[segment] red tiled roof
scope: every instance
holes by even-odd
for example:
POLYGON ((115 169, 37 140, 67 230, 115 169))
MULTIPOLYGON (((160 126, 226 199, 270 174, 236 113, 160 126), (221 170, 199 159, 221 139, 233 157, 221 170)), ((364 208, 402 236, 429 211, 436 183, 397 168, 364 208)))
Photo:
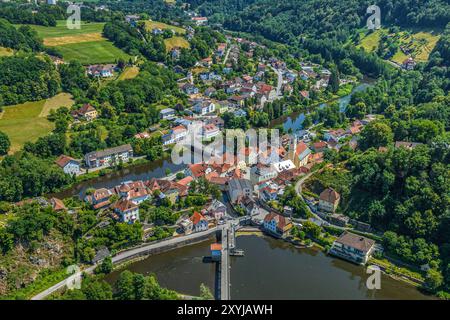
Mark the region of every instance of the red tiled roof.
POLYGON ((296 154, 297 156, 301 154, 308 149, 308 146, 302 141, 300 141, 297 145, 296 150, 296 154))
POLYGON ((76 160, 68 156, 64 155, 60 155, 55 161, 56 164, 62 168, 64 168, 70 161, 74 160, 76 160))
POLYGON ((192 176, 188 176, 178 181, 177 183, 181 185, 185 185, 186 186, 190 184, 190 182, 194 181, 193 180, 192 176))
POLYGON ((52 206, 55 211, 67 210, 67 209, 64 204, 63 201, 57 198, 54 197, 49 200, 52 205, 52 206))
POLYGON ((123 198, 119 200, 113 205, 113 209, 117 209, 118 211, 123 212, 137 208, 137 205, 130 201, 124 198, 123 198))
POLYGON ((194 225, 196 225, 202 220, 206 220, 203 215, 196 211, 195 211, 193 215, 190 218, 194 225))
POLYGON ((264 219, 265 222, 271 222, 274 218, 276 222, 279 229, 284 229, 285 226, 289 224, 289 222, 285 217, 274 212, 270 212, 272 213, 267 214, 264 219))
POLYGON ((320 195, 320 200, 322 200, 330 203, 334 203, 341 198, 338 192, 331 188, 326 188, 320 195))

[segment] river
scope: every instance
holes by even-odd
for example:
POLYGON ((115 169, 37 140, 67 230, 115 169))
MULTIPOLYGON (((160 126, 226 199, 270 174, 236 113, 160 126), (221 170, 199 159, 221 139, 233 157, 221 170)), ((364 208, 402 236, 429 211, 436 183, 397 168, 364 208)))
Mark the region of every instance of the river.
MULTIPOLYGON (((305 113, 301 112, 294 112, 294 113, 280 117, 271 121, 270 127, 274 127, 278 125, 282 124, 286 133, 290 130, 293 132, 303 129, 302 124, 305 118, 305 113)), ((343 113, 350 102, 351 98, 354 93, 364 91, 369 87, 373 85, 373 80, 367 79, 365 81, 358 85, 354 87, 351 93, 336 100, 339 104, 339 109, 343 113)), ((328 103, 322 103, 317 107, 321 108, 325 107, 328 103)))
MULTIPOLYGON (((368 276, 364 267, 352 264, 336 258, 331 257, 316 249, 297 249, 289 244, 269 237, 252 235, 246 235, 237 237, 237 247, 245 250, 245 257, 231 257, 231 299, 285 299, 405 299, 433 299, 425 295, 410 285, 382 274, 380 290, 368 290, 365 285, 368 276)), ((211 289, 215 288, 215 265, 210 263, 202 263, 203 257, 210 255, 209 247, 211 240, 152 256, 128 265, 125 269, 147 275, 152 273, 156 275, 161 285, 185 294, 198 295, 200 283, 204 283, 211 289)), ((117 280, 120 271, 115 271, 107 276, 106 281, 112 284, 117 280)))
POLYGON ((124 181, 148 180, 154 177, 159 178, 166 176, 165 170, 170 169, 172 173, 181 170, 185 165, 178 165, 174 164, 168 159, 161 159, 138 165, 133 165, 129 167, 109 173, 87 181, 83 181, 76 184, 70 188, 50 195, 61 199, 74 196, 84 197, 86 190, 90 188, 111 188, 119 184, 124 181))

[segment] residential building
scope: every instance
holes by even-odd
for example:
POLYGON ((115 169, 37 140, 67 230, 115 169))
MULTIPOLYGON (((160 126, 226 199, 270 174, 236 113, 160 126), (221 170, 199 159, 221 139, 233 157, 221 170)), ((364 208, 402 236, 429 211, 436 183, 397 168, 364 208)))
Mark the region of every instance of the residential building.
POLYGON ((125 198, 120 198, 112 207, 113 211, 117 214, 118 214, 121 222, 129 223, 133 223, 137 221, 139 221, 139 209, 138 205, 137 205, 131 201, 125 198))
POLYGON ((54 197, 50 199, 49 202, 52 207, 54 211, 66 211, 67 209, 64 204, 63 201, 57 198, 54 197))
POLYGON ((329 222, 333 224, 342 227, 346 227, 349 222, 350 218, 349 217, 342 214, 338 214, 334 213, 329 216, 329 222))
POLYGON ((68 156, 64 155, 60 155, 55 161, 55 162, 64 172, 65 173, 71 175, 78 175, 80 172, 80 162, 68 156))
POLYGON ((208 100, 203 100, 195 103, 193 107, 193 111, 198 114, 203 115, 207 115, 205 114, 211 113, 215 111, 215 104, 212 102, 208 100))
POLYGON ((277 175, 277 170, 276 172, 275 168, 270 165, 265 165, 261 163, 258 163, 250 169, 250 178, 251 182, 255 185, 260 183, 266 181, 274 179, 277 175))
POLYGON ((99 77, 106 78, 113 77, 114 70, 116 66, 112 64, 108 64, 106 65, 92 65, 87 67, 87 74, 94 77, 99 77))
POLYGON ((188 131, 184 126, 180 125, 179 126, 173 127, 168 134, 162 136, 163 145, 173 144, 182 140, 187 136, 188 132, 188 131))
POLYGON ((291 146, 292 149, 290 158, 291 158, 294 163, 296 167, 306 166, 307 163, 311 154, 311 151, 307 145, 302 141, 298 142, 297 144, 295 139, 293 146, 291 146))
POLYGON ((250 180, 246 179, 231 179, 228 183, 228 192, 230 199, 231 203, 236 203, 239 197, 247 196, 251 197, 253 192, 253 187, 250 180))
POLYGON ((211 139, 219 135, 220 133, 220 131, 218 127, 217 127, 213 124, 206 124, 208 125, 203 125, 202 130, 202 135, 203 139, 207 139, 205 140, 211 139))
POLYGON ((288 235, 293 225, 289 218, 285 217, 274 212, 271 212, 266 215, 263 222, 263 229, 267 232, 274 236, 282 238, 288 235))
POLYGON ((116 193, 121 197, 131 201, 136 204, 139 204, 146 200, 150 199, 150 195, 146 187, 142 181, 128 181, 122 183, 115 188, 116 193))
POLYGON ((200 213, 196 211, 195 211, 191 217, 190 218, 193 224, 193 231, 197 232, 204 231, 208 229, 208 223, 205 217, 200 213))
POLYGON ((323 141, 317 141, 319 142, 314 142, 312 146, 313 150, 317 153, 320 152, 324 152, 328 147, 327 143, 323 141))
POLYGON ((225 204, 224 204, 216 199, 213 199, 211 203, 205 208, 208 215, 212 217, 217 221, 224 218, 226 216, 226 212, 227 208, 226 208, 225 204))
POLYGON ((86 165, 90 168, 95 168, 104 166, 108 166, 122 162, 126 162, 133 157, 133 150, 130 144, 127 144, 116 147, 98 151, 91 152, 85 155, 85 161, 86 165))
POLYGON ((171 119, 175 116, 176 112, 174 109, 170 108, 165 108, 160 111, 160 118, 163 119, 171 119))
POLYGON ((181 87, 184 92, 188 95, 197 94, 199 93, 199 89, 194 85, 190 83, 186 83, 181 87))
POLYGON ((247 215, 251 216, 256 215, 257 215, 260 213, 260 209, 256 202, 253 198, 248 196, 245 196, 239 200, 239 203, 240 207, 244 209, 247 215))
POLYGON ((77 110, 72 111, 71 114, 75 119, 79 119, 81 118, 87 121, 91 121, 97 118, 98 114, 95 108, 88 103, 87 103, 77 110))
POLYGON ((198 26, 207 24, 208 20, 208 18, 206 17, 192 17, 191 20, 198 26))
POLYGON ((191 220, 192 219, 183 219, 179 224, 182 230, 186 235, 192 233, 193 228, 193 224, 191 220))
POLYGON ((328 253, 352 262, 363 265, 367 263, 374 249, 375 241, 371 239, 358 235, 348 232, 344 232, 339 238, 335 240, 328 253))
POLYGON ((276 170, 277 173, 282 173, 280 172, 291 170, 296 168, 293 162, 289 159, 288 160, 284 160, 276 163, 272 163, 272 167, 276 170))
POLYGON ((412 57, 408 57, 407 59, 403 61, 402 66, 405 70, 413 70, 415 68, 416 64, 416 63, 412 57))
POLYGON ((320 193, 319 204, 319 210, 325 211, 328 212, 333 212, 333 214, 338 206, 340 199, 340 194, 333 189, 331 188, 327 188, 320 193))
POLYGON ((96 189, 92 194, 88 195, 85 197, 85 201, 89 202, 93 207, 95 210, 102 209, 107 207, 111 204, 110 199, 110 198, 113 194, 114 193, 110 190, 105 188, 99 188, 101 189, 96 189))

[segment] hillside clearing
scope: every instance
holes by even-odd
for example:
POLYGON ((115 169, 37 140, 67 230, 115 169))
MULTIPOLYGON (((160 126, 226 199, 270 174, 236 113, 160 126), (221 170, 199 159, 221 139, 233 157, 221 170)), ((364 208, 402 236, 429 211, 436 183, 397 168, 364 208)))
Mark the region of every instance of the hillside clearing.
POLYGON ((0 131, 2 131, 8 135, 11 141, 11 145, 10 154, 19 151, 26 141, 34 141, 53 130, 54 124, 48 121, 46 117, 50 110, 63 106, 69 107, 74 103, 70 95, 66 93, 61 93, 49 99, 10 106, 5 106, 0 119, 0 131))
POLYGON ((14 53, 14 51, 12 49, 3 47, 0 47, 0 57, 8 56, 12 56, 14 53))
POLYGON ((86 34, 82 34, 69 36, 58 37, 46 38, 44 41, 44 45, 49 46, 56 46, 69 44, 87 42, 98 41, 107 40, 99 33, 90 33, 86 34))
POLYGON ((102 41, 98 41, 75 43, 58 46, 55 47, 62 53, 63 57, 66 61, 75 60, 80 61, 83 65, 96 64, 108 63, 112 63, 116 62, 119 58, 123 58, 126 62, 131 57, 120 49, 114 46, 112 42, 105 40, 102 41))
POLYGON ((166 47, 166 51, 168 52, 172 50, 172 49, 176 47, 183 48, 189 48, 190 46, 189 42, 185 39, 182 37, 174 36, 176 37, 169 38, 164 40, 165 45, 166 47))
POLYGON ((71 29, 67 28, 66 21, 64 20, 57 21, 57 26, 53 27, 40 26, 36 25, 28 25, 32 28, 37 31, 38 35, 44 39, 51 38, 63 37, 68 36, 74 36, 82 34, 86 34, 95 33, 101 34, 105 23, 93 23, 81 22, 80 29, 71 29))
POLYGON ((134 66, 130 66, 132 67, 126 67, 125 69, 118 78, 118 80, 123 80, 132 79, 136 77, 140 71, 138 67, 134 66))
POLYGON ((145 21, 145 25, 147 30, 151 31, 156 28, 164 30, 166 29, 173 30, 175 33, 184 34, 186 33, 186 30, 180 27, 175 26, 167 24, 162 22, 154 21, 147 21, 149 20, 145 21))

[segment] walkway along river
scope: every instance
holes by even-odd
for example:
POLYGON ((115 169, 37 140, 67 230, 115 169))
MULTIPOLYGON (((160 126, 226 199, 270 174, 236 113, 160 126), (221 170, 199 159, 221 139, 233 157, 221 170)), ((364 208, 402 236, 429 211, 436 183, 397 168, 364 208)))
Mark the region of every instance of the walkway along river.
MULTIPOLYGON (((418 291, 415 287, 401 281, 395 280, 382 274, 380 290, 369 290, 366 286, 366 280, 368 276, 364 267, 352 264, 327 255, 316 249, 298 249, 285 242, 265 236, 247 235, 237 237, 237 246, 245 251, 245 257, 231 257, 231 299, 433 299, 418 291)), ((199 295, 199 287, 202 282, 214 291, 216 270, 214 264, 202 262, 204 256, 210 256, 209 246, 214 240, 206 241, 149 257, 126 266, 126 269, 147 275, 152 273, 156 275, 161 285, 185 294, 194 295, 199 295)), ((113 285, 123 269, 108 275, 105 280, 113 285)))

